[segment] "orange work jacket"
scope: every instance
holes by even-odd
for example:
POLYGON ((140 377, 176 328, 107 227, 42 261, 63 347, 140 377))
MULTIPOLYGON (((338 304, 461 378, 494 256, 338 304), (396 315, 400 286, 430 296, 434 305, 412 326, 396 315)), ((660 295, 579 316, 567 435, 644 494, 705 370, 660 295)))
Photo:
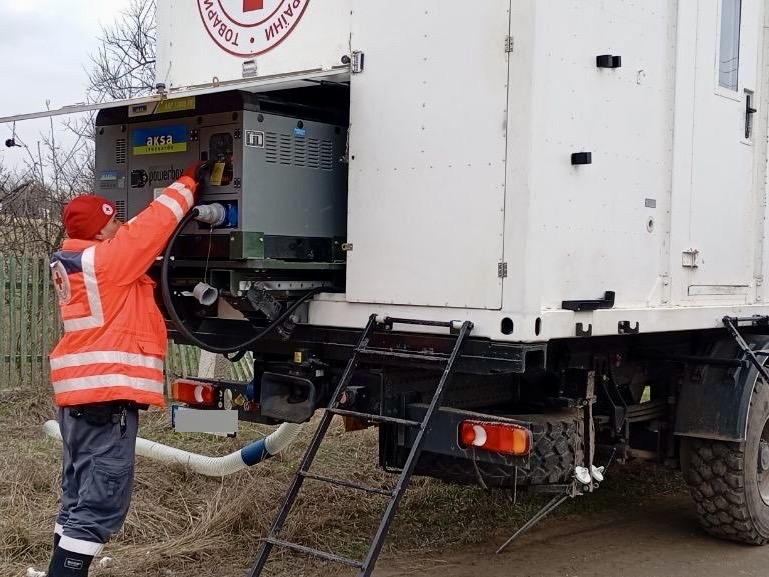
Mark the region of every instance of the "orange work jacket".
POLYGON ((62 338, 50 355, 51 375, 56 403, 59 407, 121 400, 162 407, 165 403, 163 370, 167 344, 167 333, 164 320, 154 298, 154 282, 145 274, 163 249, 178 223, 193 206, 196 183, 190 177, 181 177, 130 222, 123 225, 112 239, 102 241, 67 239, 51 259, 51 269, 60 307, 64 330, 62 338))

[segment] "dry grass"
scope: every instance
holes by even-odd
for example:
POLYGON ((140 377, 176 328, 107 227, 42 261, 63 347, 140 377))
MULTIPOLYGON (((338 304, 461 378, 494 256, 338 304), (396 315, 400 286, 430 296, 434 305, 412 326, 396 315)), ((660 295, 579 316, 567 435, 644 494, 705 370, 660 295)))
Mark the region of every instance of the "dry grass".
MULTIPOLYGON (((105 554, 115 558, 113 568, 93 568, 92 576, 241 577, 246 574, 314 427, 308 426, 301 440, 284 454, 254 468, 223 479, 203 478, 178 467, 166 467, 139 457, 137 464, 136 485, 132 508, 123 531, 106 547, 105 554)), ((43 437, 40 425, 55 414, 46 390, 21 400, 21 391, 0 393, 0 428, 3 440, 0 450, 0 576, 23 576, 28 565, 45 566, 50 552, 53 523, 57 508, 60 459, 58 444, 43 437)), ((499 534, 500 542, 536 510, 544 498, 520 495, 515 505, 510 492, 486 492, 476 487, 458 487, 427 479, 413 479, 383 551, 384 557, 418 551, 420 556, 456 544, 465 544, 499 534)), ((352 557, 362 558, 385 504, 384 499, 308 481, 283 534, 285 538, 352 557)), ((376 431, 343 434, 337 425, 318 455, 316 473, 349 478, 384 487, 393 485, 394 477, 376 468, 376 431)), ((635 502, 651 494, 680 490, 680 479, 665 470, 643 469, 643 478, 633 469, 623 482, 605 483, 598 496, 581 499, 563 509, 565 514, 576 514, 635 502)), ((237 440, 171 434, 166 412, 144 413, 139 434, 144 437, 205 454, 226 454, 267 433, 270 428, 242 425, 237 440)), ((329 568, 274 552, 270 576, 331 575, 329 568)))

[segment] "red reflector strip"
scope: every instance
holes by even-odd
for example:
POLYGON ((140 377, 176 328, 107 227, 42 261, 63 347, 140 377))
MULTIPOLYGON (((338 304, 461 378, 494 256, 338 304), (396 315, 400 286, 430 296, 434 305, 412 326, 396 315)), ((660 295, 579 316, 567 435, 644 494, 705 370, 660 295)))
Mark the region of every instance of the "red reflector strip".
POLYGON ((172 388, 172 399, 192 405, 216 406, 217 393, 213 385, 197 381, 184 379, 179 379, 174 382, 172 388))
POLYGON ((474 448, 517 456, 528 455, 531 449, 532 440, 531 433, 527 428, 513 424, 477 421, 463 421, 459 427, 459 438, 460 446, 465 449, 474 448))

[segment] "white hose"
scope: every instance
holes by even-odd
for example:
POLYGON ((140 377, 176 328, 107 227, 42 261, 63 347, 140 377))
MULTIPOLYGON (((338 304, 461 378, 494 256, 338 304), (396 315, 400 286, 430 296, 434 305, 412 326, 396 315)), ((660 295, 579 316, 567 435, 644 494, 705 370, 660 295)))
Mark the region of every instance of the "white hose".
POLYGON ((296 439, 302 427, 302 424, 284 423, 276 430, 264 439, 265 448, 270 455, 275 455, 282 451, 296 439))
MULTIPOLYGON (((142 438, 136 437, 136 453, 144 457, 170 464, 181 464, 200 474, 210 476, 226 476, 253 465, 279 453, 295 440, 302 428, 302 424, 284 423, 275 431, 266 437, 251 444, 238 451, 222 457, 210 457, 178 449, 142 438)), ((43 429, 48 436, 61 441, 62 438, 58 422, 50 420, 44 424, 43 429)))

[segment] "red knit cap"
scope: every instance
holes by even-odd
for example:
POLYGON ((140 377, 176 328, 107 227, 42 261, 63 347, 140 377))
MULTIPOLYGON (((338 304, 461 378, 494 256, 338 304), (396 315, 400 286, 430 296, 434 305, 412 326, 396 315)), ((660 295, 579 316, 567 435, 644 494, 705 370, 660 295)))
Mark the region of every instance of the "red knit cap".
POLYGON ((63 218, 66 232, 69 238, 83 240, 92 240, 107 224, 115 215, 116 207, 113 202, 103 197, 92 195, 82 195, 71 200, 64 209, 63 218))

